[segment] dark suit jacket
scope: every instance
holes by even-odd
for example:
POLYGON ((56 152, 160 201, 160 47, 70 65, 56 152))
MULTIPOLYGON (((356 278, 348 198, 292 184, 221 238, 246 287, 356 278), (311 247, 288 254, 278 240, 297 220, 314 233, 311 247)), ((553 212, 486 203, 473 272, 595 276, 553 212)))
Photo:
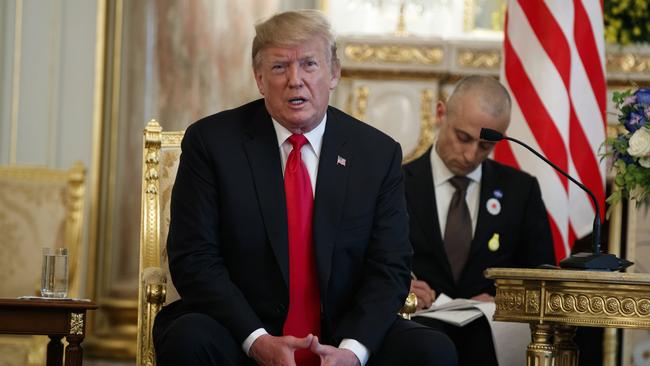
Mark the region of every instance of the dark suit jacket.
MULTIPOLYGON (((209 315, 230 330, 236 341, 241 343, 255 329, 264 327, 270 334, 281 335, 288 308, 288 243, 287 220, 281 159, 274 127, 262 99, 205 118, 188 127, 183 140, 181 160, 172 195, 168 249, 172 279, 182 299, 182 311, 198 311, 209 315)), ((330 106, 320 155, 314 205, 313 238, 321 294, 322 332, 325 340, 335 345, 343 338, 357 339, 373 353, 377 350, 407 296, 412 251, 408 241, 408 218, 404 196, 400 145, 384 134, 330 106), (339 156, 345 159, 344 164, 338 162, 339 156)))
POLYGON ((410 238, 414 249, 413 270, 418 278, 427 282, 438 294, 442 292, 454 298, 459 297, 468 298, 483 293, 495 294, 495 289, 492 281, 485 278, 483 273, 486 268, 495 267, 535 267, 543 263, 555 264, 554 251, 548 219, 537 180, 528 174, 487 159, 482 165, 482 173, 477 223, 467 263, 458 282, 454 282, 444 246, 439 224, 429 149, 426 154, 404 166, 407 202, 410 218, 410 238), (498 189, 502 193, 500 214, 492 215, 487 211, 486 203, 498 189), (497 251, 489 251, 488 242, 496 232, 500 236, 500 245, 497 251))

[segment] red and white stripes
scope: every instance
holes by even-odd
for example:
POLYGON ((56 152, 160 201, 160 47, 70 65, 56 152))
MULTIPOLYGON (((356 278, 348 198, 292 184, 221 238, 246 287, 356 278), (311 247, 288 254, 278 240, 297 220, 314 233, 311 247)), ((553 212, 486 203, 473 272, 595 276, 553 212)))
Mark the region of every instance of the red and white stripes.
MULTIPOLYGON (((501 78, 513 97, 512 122, 506 134, 524 141, 582 182, 593 191, 602 208, 604 204, 605 165, 600 163, 597 152, 605 137, 606 86, 604 64, 604 47, 602 4, 600 0, 509 0, 506 21, 501 78)), ((549 216, 558 261, 568 256, 574 240, 591 232, 595 209, 587 194, 543 162, 516 145, 503 141, 496 146, 494 155, 496 160, 525 170, 538 177, 549 216)))

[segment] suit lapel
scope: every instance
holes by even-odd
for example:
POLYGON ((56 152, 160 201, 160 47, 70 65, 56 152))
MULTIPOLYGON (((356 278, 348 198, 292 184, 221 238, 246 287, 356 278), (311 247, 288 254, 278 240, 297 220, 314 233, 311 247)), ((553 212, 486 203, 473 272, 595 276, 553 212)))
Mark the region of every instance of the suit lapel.
MULTIPOLYGON (((445 250, 437 212, 437 205, 435 196, 433 176, 430 157, 431 151, 431 147, 425 154, 405 167, 405 173, 411 177, 406 180, 406 189, 407 199, 411 212, 419 226, 425 234, 426 243, 430 246, 429 249, 433 251, 439 263, 445 270, 448 274, 453 279, 450 265, 445 250)), ((417 248, 420 250, 426 250, 426 248, 417 248)))
POLYGON ((249 124, 248 133, 251 138, 243 144, 248 160, 256 189, 260 207, 268 238, 280 268, 286 285, 288 286, 288 271, 289 273, 287 215, 284 188, 284 181, 282 176, 280 154, 276 135, 271 118, 264 108, 261 108, 249 124))
POLYGON ((315 196, 313 220, 313 239, 321 289, 321 296, 326 295, 332 266, 332 255, 337 229, 342 218, 344 198, 346 194, 349 169, 354 169, 354 160, 346 146, 347 139, 345 122, 332 108, 328 108, 327 123, 323 137, 321 150, 319 158, 319 162, 315 196), (345 159, 345 163, 339 163, 338 157, 345 159))

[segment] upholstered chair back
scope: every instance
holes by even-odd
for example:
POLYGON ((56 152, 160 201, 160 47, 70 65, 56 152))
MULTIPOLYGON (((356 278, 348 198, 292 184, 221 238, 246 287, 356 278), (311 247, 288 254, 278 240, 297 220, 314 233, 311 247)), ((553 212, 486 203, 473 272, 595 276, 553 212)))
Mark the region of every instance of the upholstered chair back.
MULTIPOLYGON (((82 227, 85 190, 84 186, 85 170, 81 163, 77 163, 69 170, 59 170, 42 167, 26 166, 0 166, 0 258, 0 297, 12 297, 40 295, 40 284, 42 260, 42 247, 67 247, 69 255, 68 269, 69 273, 69 297, 78 297, 80 289, 80 249, 83 231, 82 227)), ((27 336, 0 336, 0 365, 25 365, 44 364, 44 354, 47 338, 27 336)))

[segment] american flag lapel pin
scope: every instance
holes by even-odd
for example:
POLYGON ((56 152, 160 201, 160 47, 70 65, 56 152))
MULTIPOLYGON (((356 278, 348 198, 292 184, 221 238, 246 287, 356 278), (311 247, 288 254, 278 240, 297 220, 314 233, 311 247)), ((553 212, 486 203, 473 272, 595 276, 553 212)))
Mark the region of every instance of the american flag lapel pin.
POLYGON ((344 167, 346 166, 346 159, 344 158, 339 155, 337 157, 337 165, 340 165, 344 167))

